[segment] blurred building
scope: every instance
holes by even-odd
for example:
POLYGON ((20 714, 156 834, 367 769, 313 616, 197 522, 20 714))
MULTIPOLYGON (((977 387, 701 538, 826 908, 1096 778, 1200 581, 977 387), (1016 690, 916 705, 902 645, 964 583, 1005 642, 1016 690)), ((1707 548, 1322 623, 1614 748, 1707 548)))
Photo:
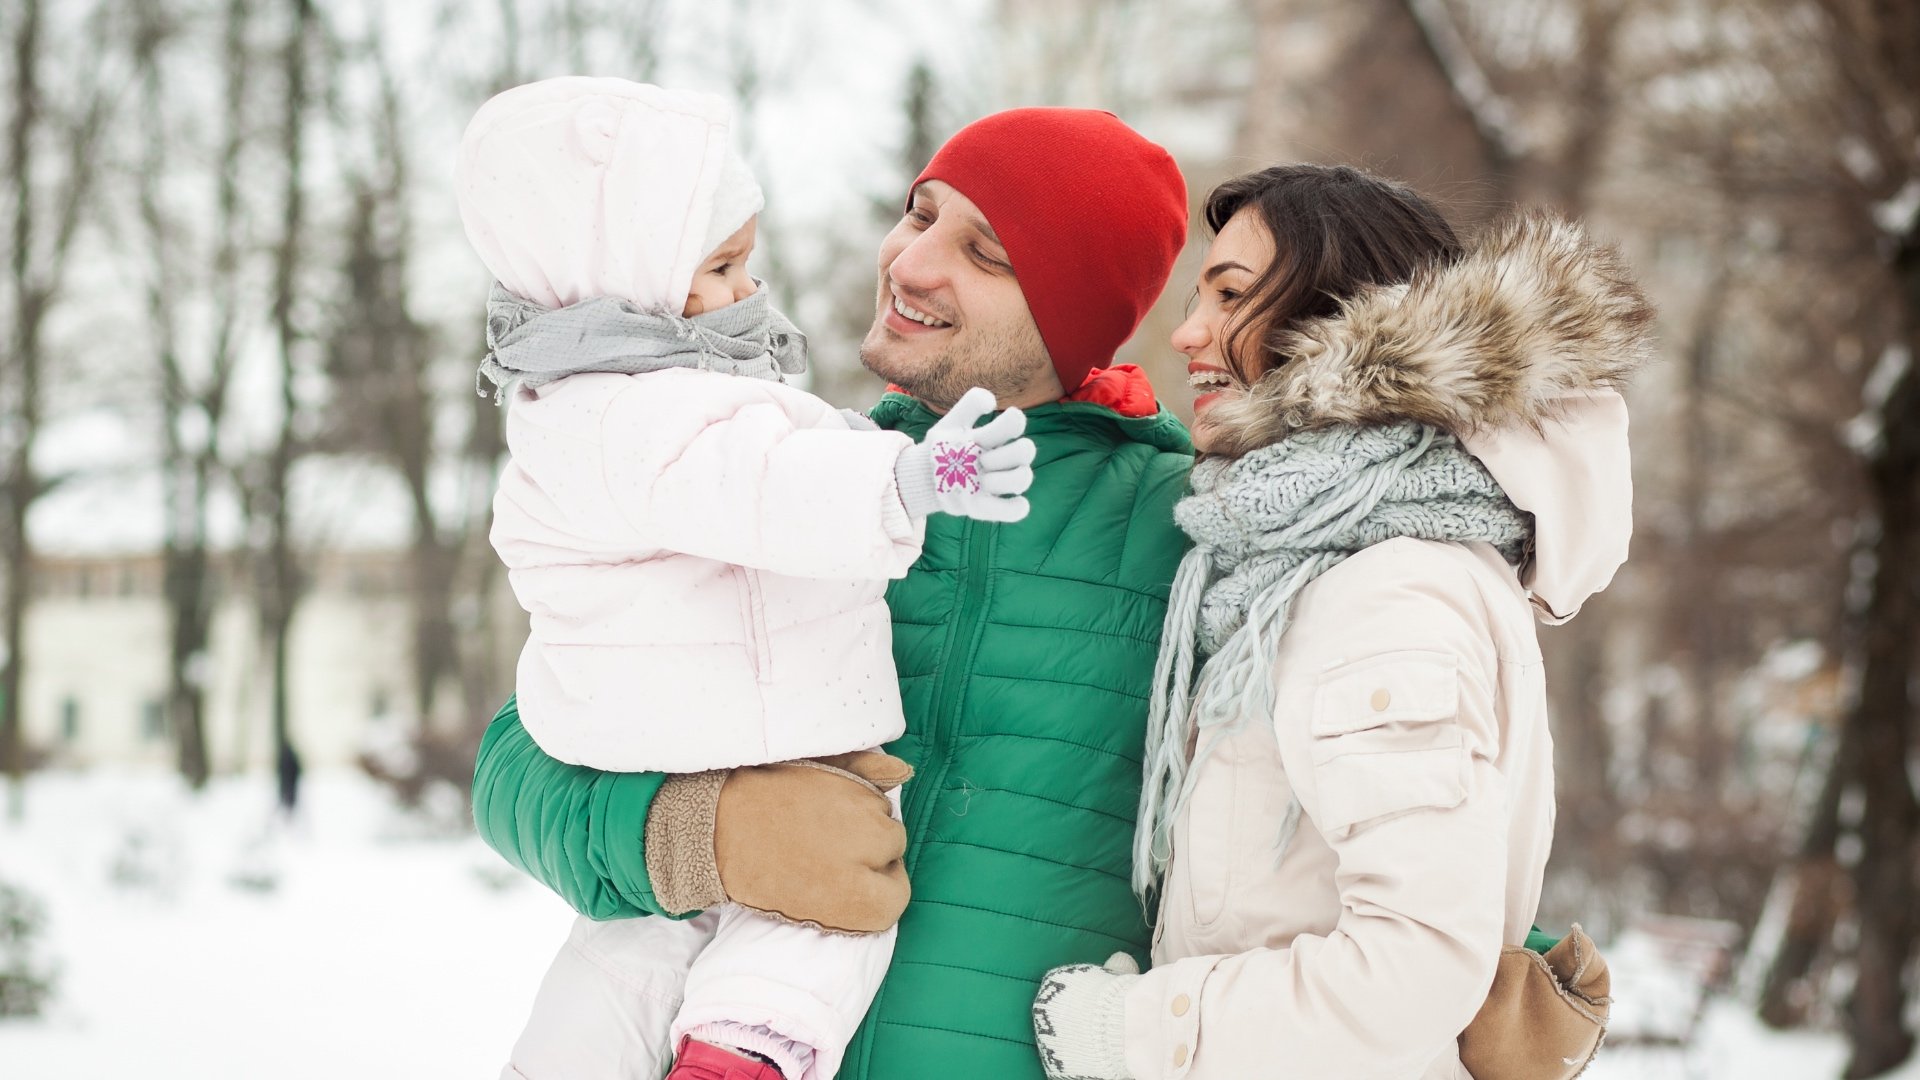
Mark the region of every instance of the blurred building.
MULTIPOLYGON (((27 744, 54 766, 144 763, 171 767, 178 755, 164 706, 168 688, 169 613, 162 596, 162 560, 157 553, 40 559, 27 628, 30 656, 22 698, 27 744)), ((311 588, 298 609, 291 634, 289 714, 293 740, 308 766, 349 765, 363 748, 392 733, 417 731, 411 650, 412 625, 404 551, 333 551, 315 556, 311 588)), ((257 629, 243 562, 230 559, 217 564, 216 604, 210 648, 193 670, 206 689, 208 754, 217 772, 264 766, 271 761, 272 664, 257 629)))

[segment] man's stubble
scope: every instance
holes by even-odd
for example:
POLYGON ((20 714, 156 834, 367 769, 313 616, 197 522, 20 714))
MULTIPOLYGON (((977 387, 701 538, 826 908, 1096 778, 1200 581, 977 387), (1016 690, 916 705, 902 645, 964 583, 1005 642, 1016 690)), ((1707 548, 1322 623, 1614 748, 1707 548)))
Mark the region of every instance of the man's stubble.
POLYGON ((862 343, 859 356, 865 368, 938 411, 945 412, 970 389, 977 386, 989 390, 1002 402, 1022 400, 1034 390, 1036 382, 1051 370, 1051 363, 1036 328, 1028 326, 982 334, 966 344, 948 347, 910 371, 889 356, 886 339, 876 346, 870 338, 862 343))

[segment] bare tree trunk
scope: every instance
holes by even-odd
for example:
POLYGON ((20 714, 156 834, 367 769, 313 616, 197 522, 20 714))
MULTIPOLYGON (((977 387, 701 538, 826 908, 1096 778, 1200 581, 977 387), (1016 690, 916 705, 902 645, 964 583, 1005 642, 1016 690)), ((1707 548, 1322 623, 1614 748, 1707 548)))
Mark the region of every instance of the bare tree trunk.
POLYGON ((1466 129, 1474 136, 1475 147, 1482 169, 1478 177, 1495 186, 1497 202, 1504 205, 1513 199, 1516 188, 1516 173, 1528 150, 1512 107, 1495 88, 1483 61, 1466 37, 1445 0, 1391 0, 1381 6, 1382 17, 1402 19, 1415 30, 1416 54, 1438 74, 1466 129))
POLYGON ((299 428, 301 410, 296 394, 297 350, 302 337, 293 314, 298 272, 302 264, 305 215, 303 173, 305 125, 309 95, 307 63, 308 40, 313 20, 311 0, 288 0, 291 22, 283 54, 283 72, 286 81, 281 130, 281 152, 286 169, 279 243, 275 252, 273 316, 279 346, 281 425, 267 458, 254 509, 264 524, 265 539, 259 565, 261 623, 271 654, 272 676, 271 713, 280 803, 290 813, 297 804, 301 765, 289 721, 289 637, 294 615, 304 584, 291 533, 290 474, 303 448, 299 428))
POLYGON ((1534 168, 1533 186, 1540 196, 1571 216, 1586 214, 1592 189, 1598 180, 1618 108, 1616 88, 1618 45, 1630 0, 1581 0, 1578 61, 1570 75, 1571 91, 1564 100, 1569 129, 1551 166, 1534 168))
POLYGON ((1828 949, 1846 902, 1846 876, 1836 853, 1842 831, 1841 808, 1850 779, 1857 772, 1858 742, 1852 725, 1843 725, 1839 734, 1840 744, 1836 749, 1794 862, 1784 872, 1791 876, 1786 926, 1760 992, 1758 1015, 1768 1025, 1783 1029, 1803 1026, 1812 1019, 1810 1014, 1818 1001, 1818 988, 1809 984, 1809 978, 1828 949))
POLYGON ((8 178, 14 192, 11 275, 14 326, 9 359, 11 381, 5 449, 4 520, 0 522, 0 559, 4 560, 4 629, 7 652, 0 698, 5 720, 0 726, 0 759, 11 782, 10 816, 18 820, 23 811, 25 752, 20 696, 26 653, 23 631, 32 559, 24 525, 38 482, 31 468, 31 451, 40 413, 40 330, 47 298, 37 289, 30 260, 34 239, 34 180, 33 135, 38 117, 41 6, 38 0, 23 0, 13 42, 13 114, 9 130, 8 178))
POLYGON ((17 820, 24 812, 23 780, 27 764, 20 695, 28 659, 24 631, 34 557, 25 527, 33 504, 58 481, 35 472, 31 457, 45 411, 43 324, 59 292, 70 250, 100 167, 94 154, 111 105, 107 86, 98 76, 86 86, 86 95, 49 140, 46 131, 61 115, 41 98, 40 66, 48 49, 40 0, 20 0, 11 41, 14 79, 4 178, 13 196, 9 275, 12 325, 0 378, 0 547, 0 572, 6 579, 0 594, 0 633, 5 633, 0 672, 0 769, 10 780, 9 815, 17 820), (56 144, 64 153, 65 175, 49 182, 35 146, 56 144))
POLYGON ((1720 616, 1719 570, 1708 512, 1712 477, 1717 475, 1712 420, 1707 408, 1714 391, 1712 363, 1732 282, 1724 244, 1715 260, 1716 268, 1701 301, 1699 318, 1685 356, 1680 440, 1683 458, 1680 490, 1681 532, 1675 580, 1687 582, 1687 589, 1668 590, 1669 614, 1678 636, 1692 701, 1690 758, 1694 772, 1689 799, 1704 809, 1721 803, 1729 752, 1722 733, 1716 686, 1721 669, 1716 623, 1720 616))
POLYGON ((519 17, 518 0, 497 0, 501 18, 502 68, 502 89, 516 85, 521 81, 521 21, 519 17))
POLYGON ((1872 595, 1864 615, 1860 690, 1848 721, 1860 742, 1856 774, 1864 799, 1861 857, 1852 869, 1860 927, 1854 988, 1844 1010, 1851 1055, 1844 1074, 1848 1080, 1878 1076, 1906 1061, 1914 1051, 1914 1035, 1906 1026, 1906 973, 1920 951, 1920 906, 1915 903, 1916 834, 1920 832, 1920 813, 1909 772, 1913 751, 1915 651, 1920 638, 1920 366, 1913 351, 1920 347, 1920 232, 1909 232, 1895 267, 1905 318, 1907 359, 1881 413, 1881 442, 1869 465, 1870 484, 1879 519, 1872 595))
POLYGON ((367 298, 384 314, 376 323, 387 339, 370 350, 377 364, 383 356, 392 374, 383 406, 388 454, 407 485, 414 514, 412 550, 416 697, 423 735, 430 735, 442 688, 459 679, 462 657, 453 617, 454 592, 468 521, 442 522, 429 494, 433 460, 434 408, 426 385, 432 357, 411 311, 406 279, 412 252, 411 217, 407 204, 411 176, 399 91, 383 52, 377 50, 382 90, 381 140, 388 171, 386 189, 380 196, 395 225, 384 243, 372 235, 374 222, 366 222, 374 269, 372 279, 381 294, 367 298))
POLYGON ((136 10, 134 54, 141 81, 143 152, 137 199, 149 243, 152 266, 148 283, 148 307, 162 383, 162 475, 164 494, 163 591, 170 614, 167 720, 177 746, 179 771, 195 789, 203 787, 212 771, 206 731, 205 680, 214 595, 208 534, 209 497, 218 465, 218 437, 233 361, 240 237, 238 178, 250 62, 246 41, 248 0, 229 0, 224 25, 225 128, 216 183, 215 245, 210 278, 215 319, 207 374, 198 386, 181 361, 174 311, 198 277, 179 263, 186 255, 173 241, 180 224, 167 218, 160 198, 176 133, 168 127, 160 53, 173 32, 157 0, 142 0, 136 10))
MULTIPOLYGON (((1554 713, 1557 800, 1560 808, 1551 879, 1579 882, 1583 903, 1610 900, 1602 884, 1615 881, 1625 866, 1625 851, 1618 834, 1618 823, 1624 813, 1611 771, 1616 749, 1601 706, 1609 683, 1605 651, 1611 623, 1610 605, 1597 598, 1573 621, 1542 641, 1557 703, 1554 713)), ((1618 924, 1615 911, 1585 910, 1581 918, 1596 935, 1618 924)))
POLYGON ((399 91, 383 52, 379 51, 382 109, 380 131, 389 172, 384 200, 394 222, 393 233, 378 259, 383 296, 375 299, 386 314, 379 322, 390 338, 385 353, 395 375, 387 432, 391 454, 406 483, 415 517, 411 557, 414 576, 415 658, 417 706, 423 733, 429 732, 442 688, 460 675, 461 655, 453 618, 454 590, 467 522, 443 526, 430 495, 435 410, 426 385, 431 358, 424 335, 411 314, 407 284, 412 238, 408 201, 411 174, 399 91))

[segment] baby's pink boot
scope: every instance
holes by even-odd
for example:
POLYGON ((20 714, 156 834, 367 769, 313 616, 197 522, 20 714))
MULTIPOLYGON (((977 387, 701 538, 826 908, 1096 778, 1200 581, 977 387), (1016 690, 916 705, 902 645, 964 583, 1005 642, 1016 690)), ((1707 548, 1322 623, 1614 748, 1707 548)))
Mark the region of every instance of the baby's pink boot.
POLYGON ((678 1049, 677 1060, 665 1080, 783 1080, 782 1073, 773 1065, 689 1037, 683 1039, 678 1049))

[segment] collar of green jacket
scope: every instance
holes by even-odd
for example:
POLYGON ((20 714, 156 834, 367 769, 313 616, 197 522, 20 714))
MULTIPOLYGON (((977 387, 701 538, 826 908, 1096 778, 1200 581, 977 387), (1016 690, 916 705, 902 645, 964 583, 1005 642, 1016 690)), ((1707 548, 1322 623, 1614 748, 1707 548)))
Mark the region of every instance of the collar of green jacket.
MULTIPOLYGON (((1126 416, 1105 405, 1092 402, 1067 400, 1023 409, 1028 418, 1028 434, 1042 436, 1076 430, 1095 432, 1120 441, 1142 443, 1163 451, 1192 454, 1193 449, 1187 429, 1163 404, 1154 415, 1139 417, 1126 416)), ((870 420, 885 429, 898 431, 919 438, 941 415, 917 399, 897 391, 889 391, 869 412, 870 420)))

